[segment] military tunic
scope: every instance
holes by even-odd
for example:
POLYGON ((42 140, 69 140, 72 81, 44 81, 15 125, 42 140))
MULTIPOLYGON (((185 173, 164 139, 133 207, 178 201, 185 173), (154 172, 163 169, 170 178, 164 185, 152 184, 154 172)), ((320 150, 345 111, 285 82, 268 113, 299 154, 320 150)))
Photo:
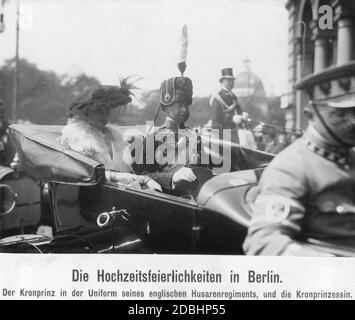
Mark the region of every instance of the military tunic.
MULTIPOLYGON (((244 243, 244 251, 250 255, 307 255, 307 248, 301 243, 304 239, 311 238, 345 246, 355 246, 355 186, 354 157, 351 150, 344 149, 335 143, 324 139, 313 127, 309 127, 305 135, 280 153, 270 164, 263 173, 259 183, 260 191, 253 208, 253 214, 247 237, 244 243)), ((313 251, 311 255, 322 255, 321 251, 313 251)))
POLYGON ((200 165, 201 159, 200 155, 201 149, 201 144, 198 136, 193 130, 184 126, 185 125, 180 126, 173 120, 167 117, 164 124, 155 131, 154 134, 147 136, 144 142, 143 164, 135 164, 134 169, 137 174, 147 175, 160 184, 164 192, 169 193, 174 193, 174 187, 172 183, 172 178, 175 172, 185 166, 200 165), (149 145, 155 147, 151 150, 149 150, 149 145), (149 156, 147 152, 154 153, 149 156))

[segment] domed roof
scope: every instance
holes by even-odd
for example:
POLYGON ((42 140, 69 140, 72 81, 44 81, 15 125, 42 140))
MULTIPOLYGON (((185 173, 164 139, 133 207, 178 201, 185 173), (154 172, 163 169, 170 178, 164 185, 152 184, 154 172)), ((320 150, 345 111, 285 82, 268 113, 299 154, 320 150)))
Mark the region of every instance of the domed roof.
POLYGON ((261 98, 265 98, 266 96, 263 83, 261 79, 253 72, 251 71, 250 66, 250 61, 246 59, 244 62, 245 70, 236 75, 234 93, 239 97, 247 97, 252 96, 261 98))

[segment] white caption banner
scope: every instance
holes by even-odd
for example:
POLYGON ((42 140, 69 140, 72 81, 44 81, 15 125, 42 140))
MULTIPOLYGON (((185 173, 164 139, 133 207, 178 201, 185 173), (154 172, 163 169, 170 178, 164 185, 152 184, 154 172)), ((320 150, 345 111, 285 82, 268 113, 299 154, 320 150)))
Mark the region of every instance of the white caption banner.
POLYGON ((245 299, 355 299, 355 259, 349 258, 294 258, 272 257, 219 256, 151 255, 43 255, 1 254, 0 277, 0 299, 146 299, 167 299, 171 300, 218 299, 228 300, 245 299))

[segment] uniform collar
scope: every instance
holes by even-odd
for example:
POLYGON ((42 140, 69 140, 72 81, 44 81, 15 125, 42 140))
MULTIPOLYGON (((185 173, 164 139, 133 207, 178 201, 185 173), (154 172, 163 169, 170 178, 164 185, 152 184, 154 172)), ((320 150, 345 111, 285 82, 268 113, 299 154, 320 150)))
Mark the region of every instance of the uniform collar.
POLYGON ((184 124, 183 124, 179 126, 179 124, 169 117, 166 117, 165 121, 162 127, 169 129, 174 132, 177 133, 179 129, 184 129, 186 128, 184 124))
POLYGON ((330 138, 325 138, 317 131, 313 125, 310 125, 302 139, 302 141, 306 146, 310 150, 331 161, 336 163, 341 166, 345 167, 349 165, 349 160, 350 149, 345 148, 334 140, 330 138))

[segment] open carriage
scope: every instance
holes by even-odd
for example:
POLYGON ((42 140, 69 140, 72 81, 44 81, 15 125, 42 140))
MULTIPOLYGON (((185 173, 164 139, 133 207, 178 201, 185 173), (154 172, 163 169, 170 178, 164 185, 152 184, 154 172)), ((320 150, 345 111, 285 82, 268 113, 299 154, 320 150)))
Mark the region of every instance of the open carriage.
MULTIPOLYGON (((232 163, 230 170, 211 175, 203 168, 194 168, 199 183, 191 193, 185 196, 176 196, 105 181, 104 168, 102 164, 75 152, 63 149, 57 142, 62 126, 12 125, 10 131, 19 153, 21 162, 20 173, 15 173, 3 167, 1 192, 2 196, 0 223, 0 252, 39 253, 139 253, 184 254, 243 254, 242 246, 251 216, 251 206, 257 194, 256 185, 264 168, 272 160, 273 155, 245 148, 227 141, 217 141, 230 147, 232 163), (40 225, 51 226, 52 235, 37 234, 40 225)), ((336 255, 355 255, 351 249, 337 247, 310 239, 305 239, 309 244, 320 246, 336 255)), ((211 148, 211 140, 203 138, 205 148, 211 148)), ((122 132, 129 128, 121 127, 122 132)))
MULTIPOLYGON (((31 209, 31 217, 26 217, 26 205, 17 198, 17 206, 12 213, 0 217, 3 221, 1 230, 0 251, 7 252, 55 252, 72 253, 107 252, 148 253, 242 254, 242 245, 250 218, 249 203, 253 198, 253 189, 263 169, 273 156, 265 153, 243 148, 230 142, 229 146, 234 163, 228 172, 209 175, 204 168, 194 168, 199 181, 197 189, 187 196, 177 196, 140 189, 121 184, 106 182, 103 165, 78 153, 64 149, 58 143, 61 126, 12 125, 10 130, 21 159, 20 178, 9 178, 7 183, 13 186, 14 191, 21 199, 21 194, 30 190, 35 194, 27 204, 31 209), (54 236, 36 234, 40 225, 51 226, 54 236), (18 225, 18 221, 22 221, 22 225, 18 225)), ((127 126, 119 129, 125 131, 127 126)))

